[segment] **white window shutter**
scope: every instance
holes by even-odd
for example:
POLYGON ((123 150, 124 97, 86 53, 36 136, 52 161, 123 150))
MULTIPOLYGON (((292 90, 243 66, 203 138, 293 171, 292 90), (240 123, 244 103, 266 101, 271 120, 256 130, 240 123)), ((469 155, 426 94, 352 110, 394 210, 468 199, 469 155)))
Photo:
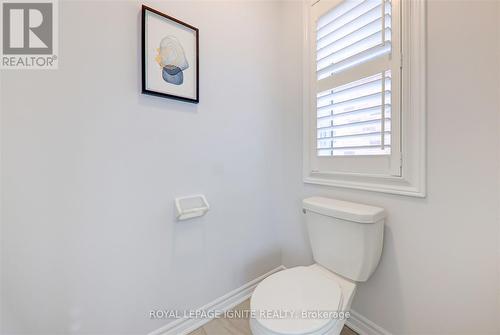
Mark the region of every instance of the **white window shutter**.
MULTIPOLYGON (((371 155, 391 155, 391 70, 385 62, 379 67, 373 66, 374 74, 324 91, 317 92, 316 108, 317 112, 317 156, 371 155)), ((347 72, 358 65, 391 54, 392 47, 391 42, 392 10, 390 1, 377 0, 353 1, 345 0, 318 18, 316 26, 316 75, 318 81, 343 72, 347 72)))

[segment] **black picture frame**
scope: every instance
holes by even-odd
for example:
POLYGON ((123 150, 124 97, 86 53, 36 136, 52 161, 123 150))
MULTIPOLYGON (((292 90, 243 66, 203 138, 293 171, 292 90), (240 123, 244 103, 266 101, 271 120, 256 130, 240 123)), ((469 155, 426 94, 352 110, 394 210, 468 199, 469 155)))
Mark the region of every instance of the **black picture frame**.
POLYGON ((193 26, 150 7, 142 5, 142 31, 141 35, 142 43, 142 93, 144 94, 172 99, 197 104, 199 103, 199 29, 193 26), (162 92, 154 91, 147 89, 146 76, 146 37, 146 15, 148 11, 188 28, 194 31, 196 38, 196 71, 195 75, 196 83, 196 98, 194 99, 189 98, 166 93, 162 92))

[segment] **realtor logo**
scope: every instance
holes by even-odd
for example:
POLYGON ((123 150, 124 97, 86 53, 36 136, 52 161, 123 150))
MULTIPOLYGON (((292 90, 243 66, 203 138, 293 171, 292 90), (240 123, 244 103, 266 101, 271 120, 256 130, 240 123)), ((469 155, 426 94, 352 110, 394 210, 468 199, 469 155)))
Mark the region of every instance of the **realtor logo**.
POLYGON ((55 52, 57 48, 57 42, 56 37, 57 27, 56 23, 57 13, 56 9, 57 3, 53 0, 23 2, 17 1, 11 1, 3 0, 2 5, 2 57, 1 68, 8 68, 23 69, 57 68, 57 56, 55 52))

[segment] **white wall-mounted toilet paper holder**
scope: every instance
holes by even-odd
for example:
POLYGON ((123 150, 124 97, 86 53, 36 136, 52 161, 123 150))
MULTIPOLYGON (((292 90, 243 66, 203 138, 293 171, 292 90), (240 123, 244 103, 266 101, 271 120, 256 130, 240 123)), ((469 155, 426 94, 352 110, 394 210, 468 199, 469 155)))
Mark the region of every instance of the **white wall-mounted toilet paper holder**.
POLYGON ((180 221, 202 216, 206 214, 210 208, 210 206, 207 201, 204 195, 200 194, 199 195, 195 195, 179 197, 175 198, 176 218, 180 221))

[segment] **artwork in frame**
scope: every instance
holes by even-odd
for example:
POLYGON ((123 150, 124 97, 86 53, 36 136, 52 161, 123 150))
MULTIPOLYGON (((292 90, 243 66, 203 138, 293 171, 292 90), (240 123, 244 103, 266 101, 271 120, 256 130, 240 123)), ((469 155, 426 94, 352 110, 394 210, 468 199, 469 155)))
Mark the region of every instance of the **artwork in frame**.
POLYGON ((142 5, 142 93, 194 103, 199 103, 199 32, 197 28, 149 7, 142 5))

